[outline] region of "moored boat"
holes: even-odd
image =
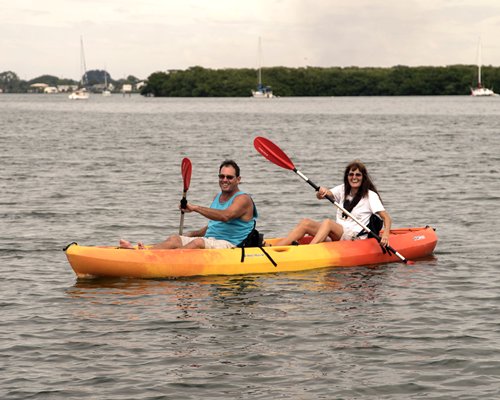
[[[106,277],[151,278],[169,278],[211,275],[235,275],[301,271],[327,267],[347,267],[396,262],[400,260],[396,255],[384,253],[376,239],[349,241],[326,242],[313,245],[307,244],[311,237],[307,237],[297,246],[273,246],[279,239],[265,239],[270,246],[264,249],[275,262],[275,267],[260,248],[245,248],[245,256],[242,262],[242,248],[216,250],[184,249],[166,250],[150,249],[138,250],[99,246],[81,246],[75,243],[71,244],[64,249],[72,269],[79,278]],[[437,243],[437,236],[434,229],[429,227],[405,228],[391,230],[390,245],[408,259],[413,260],[431,255]]]
[[[482,50],[481,39],[479,39],[478,48],[478,75],[477,79],[478,79],[476,87],[474,88],[471,87],[471,95],[475,97],[483,97],[498,96],[492,89],[487,88],[482,85],[482,77],[481,79],[482,65],[481,56]]]
[[[104,97],[108,97],[111,96],[111,92],[109,89],[107,79],[108,73],[105,69],[104,71],[104,88],[102,92],[102,94]]]
[[[262,80],[262,69],[261,65],[262,63],[261,59],[262,59],[261,53],[262,55],[261,44],[261,39],[259,36],[259,45],[258,43],[259,51],[259,57],[258,78],[258,82],[256,90],[252,90],[252,97],[257,98],[273,98],[274,96],[271,88],[272,87],[263,85]]]
[[[89,93],[86,88],[88,85],[87,72],[85,58],[83,43],[83,39],[81,36],[80,41],[80,53],[81,69],[83,74],[80,81],[78,89],[70,94],[69,94],[68,98],[71,100],[89,100]]]
[[[85,100],[89,99],[89,94],[84,88],[82,89],[76,90],[76,91],[69,94],[68,98],[72,100]]]

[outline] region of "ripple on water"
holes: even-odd
[[[1,308],[0,395],[2,399],[39,398],[61,399],[78,398],[134,399],[265,398],[315,399],[346,398],[427,398],[498,399],[499,323],[493,318],[500,301],[496,258],[499,241],[493,227],[500,217],[497,205],[500,196],[497,129],[499,110],[496,103],[463,97],[278,99],[272,102],[256,102],[251,99],[155,99],[94,96],[86,105],[67,101],[66,96],[8,96],[0,96],[0,152],[3,158],[0,197],[0,218],[4,232],[0,239]],[[353,159],[365,161],[396,226],[435,226],[440,240],[434,256],[409,266],[397,263],[375,267],[326,269],[301,273],[163,280],[76,280],[61,249],[71,241],[94,245],[114,244],[121,238],[154,242],[178,230],[181,189],[180,159],[189,156],[194,167],[188,199],[196,204],[209,204],[217,187],[217,167],[223,158],[235,158],[242,169],[242,188],[253,194],[260,213],[259,229],[268,237],[284,234],[303,216],[319,220],[333,215],[333,205],[315,200],[314,190],[292,172],[277,167],[253,150],[252,141],[258,135],[273,139],[314,183],[330,187],[341,182],[344,165]],[[198,215],[185,215],[185,230],[198,228],[207,222]]]

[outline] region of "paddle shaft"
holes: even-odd
[[[184,217],[184,212],[181,207],[180,225],[179,228],[179,235],[183,235]],[[183,191],[183,196],[181,201],[181,205],[186,202],[186,199],[187,191]]]
[[[179,235],[183,235],[184,215],[184,209],[186,208],[187,204],[186,196],[189,189],[191,177],[192,170],[192,166],[191,161],[187,158],[183,158],[181,165],[181,172],[183,180],[183,195],[181,201],[181,212],[179,230]]]
[[[366,226],[363,224],[350,213],[346,210],[331,197],[327,195],[326,198],[345,214],[352,219],[367,232],[371,234],[380,244],[381,241],[381,237],[373,232]],[[306,182],[310,185],[317,191],[321,188],[313,182],[305,175],[295,168],[293,168],[293,171]],[[393,248],[389,245],[384,246],[395,254],[399,259],[405,263],[408,263],[408,260]]]

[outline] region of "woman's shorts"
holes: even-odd
[[[344,231],[340,240],[348,240],[352,241],[357,240],[362,240],[367,238],[367,236],[366,234],[359,236],[358,237],[359,232],[352,231],[344,228]]]

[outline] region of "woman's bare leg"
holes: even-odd
[[[342,237],[343,231],[343,227],[339,224],[329,219],[325,219],[320,225],[314,237],[309,244],[315,244],[320,243],[325,241],[327,237],[331,237],[332,240],[337,241]]]
[[[286,238],[283,239],[276,243],[276,246],[280,246],[289,245],[294,241],[298,241],[306,235],[315,236],[320,226],[319,222],[309,219],[302,219],[289,233]]]

